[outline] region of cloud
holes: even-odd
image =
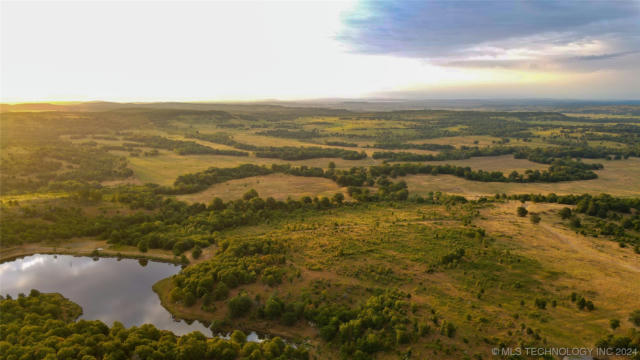
[[[354,10],[344,15],[344,29],[337,37],[353,52],[371,54],[381,54],[424,59],[440,65],[460,67],[489,67],[553,69],[571,66],[575,63],[582,63],[579,67],[584,70],[592,70],[607,67],[607,62],[614,59],[627,58],[637,61],[635,57],[640,49],[640,1],[621,1],[529,1],[521,0],[499,1],[494,0],[484,1],[437,0],[425,1],[371,1],[361,1]]]
[[[577,60],[582,60],[586,61],[599,60],[612,59],[629,55],[632,55],[640,53],[640,49],[635,51],[628,51],[613,53],[602,54],[598,55],[594,55],[578,56],[573,59]]]

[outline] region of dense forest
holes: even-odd
[[[47,294],[32,290],[28,296],[21,295],[15,299],[0,297],[0,357],[4,359],[80,359],[84,360],[97,359],[170,359],[181,360],[204,359],[310,359],[306,349],[293,347],[277,337],[261,342],[249,342],[242,331],[234,331],[228,340],[218,337],[208,338],[198,332],[182,336],[177,336],[167,330],[160,330],[148,323],[139,327],[125,328],[120,322],[115,322],[111,327],[98,320],[76,320],[82,313],[81,307],[58,294]]]

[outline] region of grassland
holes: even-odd
[[[473,207],[421,205],[386,207],[374,205],[364,209],[340,209],[324,214],[276,224],[245,227],[223,233],[221,240],[250,237],[283,239],[291,249],[291,264],[300,270],[300,277],[284,283],[275,288],[259,283],[243,286],[230,295],[243,291],[264,299],[276,293],[285,298],[293,298],[301,291],[312,288],[317,281],[328,283],[327,298],[334,296],[341,301],[357,303],[365,298],[369,289],[391,285],[411,294],[411,300],[418,304],[418,314],[427,318],[432,310],[442,319],[455,323],[458,329],[455,339],[440,338],[436,333],[411,345],[412,353],[419,358],[459,358],[461,349],[469,353],[488,354],[488,341],[494,338],[528,339],[521,326],[532,329],[547,341],[549,346],[590,346],[606,332],[611,318],[624,319],[629,312],[640,306],[640,267],[632,249],[619,247],[613,242],[578,235],[562,224],[558,215],[559,205],[527,204],[528,210],[540,213],[543,220],[538,226],[514,214],[519,202],[507,202],[480,208],[479,215],[468,228],[462,220],[477,210]],[[249,318],[238,321],[240,327],[272,332],[307,341],[315,346],[314,353],[321,358],[338,358],[335,350],[320,341],[317,333],[300,323],[292,327]],[[224,303],[219,302],[214,312],[201,311],[199,304],[189,308],[178,304],[168,304],[173,313],[186,318],[214,321],[225,316]],[[456,266],[444,267],[439,264],[441,258],[457,246],[467,249],[465,257]],[[579,311],[568,297],[573,292],[584,294],[596,303],[596,311]],[[484,238],[445,235],[453,231],[478,228],[487,230]],[[172,286],[163,280],[156,290],[166,303]],[[557,302],[543,310],[536,308],[533,303],[535,296]],[[630,326],[627,322],[619,332],[627,331]],[[380,358],[395,358],[390,354],[382,354]]]
[[[177,196],[178,199],[189,202],[194,202],[209,203],[215,196],[227,201],[241,198],[243,194],[252,189],[256,190],[262,198],[272,197],[277,200],[285,200],[290,197],[296,199],[305,196],[319,196],[332,197],[335,193],[342,192],[347,198],[346,188],[341,188],[333,181],[328,179],[318,178],[301,177],[281,174],[272,174],[270,175],[253,177],[228,181],[224,183],[214,185],[204,191],[197,193]]]
[[[481,219],[475,222],[492,234],[513,246],[513,251],[540,262],[545,271],[538,275],[541,282],[550,283],[556,289],[562,289],[590,295],[599,304],[598,311],[592,314],[583,314],[561,310],[554,314],[552,321],[539,325],[552,334],[554,338],[564,338],[564,343],[576,343],[585,342],[604,331],[608,323],[608,319],[624,318],[631,308],[640,308],[640,263],[631,249],[620,248],[616,243],[577,234],[560,223],[557,213],[562,206],[553,204],[527,204],[527,210],[541,214],[542,222],[536,226],[526,218],[513,216],[518,203],[511,202],[486,209],[481,212]],[[573,323],[573,327],[558,326],[555,322],[568,324]]]
[[[574,194],[589,193],[593,194],[608,193],[616,196],[629,197],[636,197],[640,195],[640,159],[633,158],[627,160],[609,161],[604,163],[605,169],[597,171],[598,178],[586,181],[573,181],[554,183],[516,183],[478,182],[465,180],[451,175],[432,176],[428,175],[412,175],[405,178],[411,193],[424,194],[437,191],[473,197],[492,195],[499,193],[515,194],[526,193],[538,193]],[[483,168],[493,167],[497,170],[506,170],[511,166],[521,166],[523,162],[495,162],[491,165],[491,160],[479,158],[476,164],[475,159],[463,160],[464,166],[472,166],[482,163]]]

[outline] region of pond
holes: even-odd
[[[164,278],[172,276],[180,271],[180,266],[168,263],[129,259],[77,257],[67,255],[43,255],[37,254],[0,264],[0,293],[4,295],[9,294],[14,297],[21,293],[28,294],[32,288],[44,292],[58,292],[83,307],[82,319],[93,320],[100,320],[111,326],[116,320],[128,327],[150,323],[161,329],[170,330],[179,336],[197,330],[208,336],[212,335],[210,330],[201,323],[196,321],[190,324],[174,320],[171,314],[161,305],[158,295],[151,289],[154,283]]]

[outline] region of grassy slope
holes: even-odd
[[[448,208],[442,206],[408,205],[386,208],[374,205],[365,210],[341,209],[291,222],[240,228],[222,234],[224,238],[249,237],[274,237],[286,240],[292,248],[290,261],[303,272],[301,278],[288,281],[274,289],[260,283],[242,287],[253,295],[260,294],[263,299],[276,291],[283,297],[293,297],[318,280],[330,281],[332,285],[328,291],[344,301],[355,304],[368,296],[367,288],[384,287],[398,287],[412,294],[412,300],[421,305],[418,314],[428,319],[431,308],[441,317],[456,324],[459,331],[453,340],[434,334],[411,346],[416,357],[460,358],[461,352],[487,354],[490,347],[486,342],[495,337],[516,342],[531,339],[519,328],[522,324],[535,330],[552,345],[590,346],[607,331],[609,318],[623,319],[623,329],[630,326],[624,319],[634,309],[640,307],[640,288],[629,284],[640,284],[640,268],[637,255],[602,239],[594,239],[576,235],[559,223],[555,205],[530,205],[531,210],[542,212],[543,222],[538,225],[531,224],[528,219],[515,217],[516,202],[483,208],[474,224],[487,230],[488,235],[484,241],[463,236],[448,237],[444,235],[448,229],[466,229],[461,220],[474,209]],[[321,343],[316,333],[303,323],[291,328],[282,325],[244,319],[235,324],[249,329],[268,330],[278,334],[301,334],[318,347],[315,351],[324,358],[331,358],[335,353],[330,346]],[[176,313],[185,317],[210,320],[223,318],[227,312],[225,302],[218,302],[215,313],[202,312],[198,305],[188,308],[177,306]],[[456,268],[438,267],[432,274],[426,271],[442,257],[457,247],[467,248],[465,260]],[[574,291],[587,297],[597,305],[594,312],[579,311],[567,298]],[[536,297],[557,301],[557,307],[539,311],[532,303]],[[389,269],[385,275],[370,271],[371,266]],[[164,283],[163,297],[167,296],[170,286]],[[450,355],[441,352],[449,347]]]

